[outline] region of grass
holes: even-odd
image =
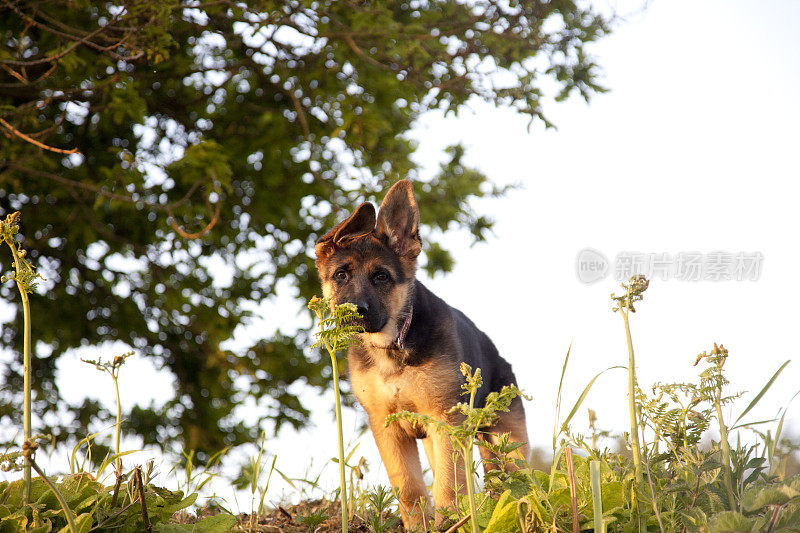
[[[799,446],[782,436],[787,404],[773,420],[748,422],[746,417],[788,366],[785,362],[729,425],[723,411],[738,395],[730,392],[724,368],[730,353],[719,343],[695,358],[699,371],[696,382],[655,384],[647,395],[637,383],[630,315],[649,286],[640,276],[623,285],[624,294],[612,297],[621,316],[628,347],[628,364],[597,372],[574,402],[567,416],[561,419],[562,392],[571,350],[567,351],[561,375],[553,436],[553,457],[548,465],[532,466],[513,456],[518,445],[505,439],[488,445],[499,458],[491,467],[514,463],[523,468],[509,473],[499,467],[478,478],[481,460],[473,461],[475,439],[521,391],[512,386],[491,394],[484,406],[474,406],[475,393],[481,382],[480,370],[463,366],[465,401],[452,408],[464,415],[461,425],[451,425],[404,411],[388,417],[387,425],[400,420],[433,425],[451,438],[464,463],[467,494],[460,498],[456,509],[446,509],[451,531],[501,533],[518,531],[542,533],[614,532],[619,533],[800,533],[800,475],[793,454]],[[34,293],[37,276],[17,238],[19,215],[14,213],[3,221],[0,233],[11,252],[15,272],[3,279],[15,281],[23,300],[25,392],[22,444],[0,456],[2,470],[23,472],[21,478],[0,483],[0,532],[181,531],[226,532],[294,531],[391,532],[401,529],[396,490],[381,486],[367,487],[361,481],[365,463],[353,460],[357,445],[345,453],[338,379],[338,356],[357,339],[352,306],[331,307],[319,298],[309,303],[319,319],[318,343],[330,356],[334,379],[339,477],[339,487],[330,494],[319,489],[318,479],[291,480],[280,472],[275,454],[269,462],[265,434],[245,470],[233,485],[250,488],[251,506],[249,514],[233,514],[217,499],[197,508],[198,493],[224,481],[216,472],[228,450],[220,450],[200,469],[194,465],[194,451],[186,451],[171,471],[184,477],[175,490],[157,486],[152,462],[126,467],[122,458],[134,451],[121,449],[124,427],[117,380],[129,353],[107,361],[85,361],[111,376],[115,387],[114,449],[101,457],[91,456],[98,434],[88,435],[71,450],[68,475],[48,476],[35,460],[37,450],[48,440],[32,431],[30,405],[30,370],[32,322],[27,298]],[[630,453],[599,448],[600,437],[609,437],[611,432],[599,430],[590,409],[590,438],[573,432],[571,424],[600,375],[617,367],[627,369],[630,427],[624,442]],[[326,498],[270,507],[265,504],[265,496],[275,471],[293,487],[304,483]],[[748,430],[754,438],[745,442],[730,437]],[[113,465],[114,479],[108,486],[102,481]]]

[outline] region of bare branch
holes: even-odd
[[[4,119],[0,118],[0,125],[5,127],[14,135],[40,148],[53,152],[63,154],[74,154],[79,153],[77,148],[67,150],[51,147],[34,139],[31,137],[21,132],[8,123]]]

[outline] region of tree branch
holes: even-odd
[[[14,135],[40,148],[53,152],[63,154],[74,154],[79,153],[77,148],[67,150],[51,147],[34,139],[31,137],[21,132],[8,123],[4,119],[0,118],[0,125],[5,127]]]

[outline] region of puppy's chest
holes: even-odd
[[[425,414],[439,418],[444,411],[455,402],[453,396],[453,370],[434,357],[420,365],[401,365],[396,360],[381,354],[375,354],[367,364],[351,364],[351,381],[354,393],[369,414],[378,417],[404,410]]]
[[[394,413],[405,410],[415,412],[426,411],[427,403],[424,394],[420,394],[419,383],[415,372],[407,369],[390,374],[383,374],[377,366],[353,373],[352,380],[354,391],[359,400],[368,412]]]

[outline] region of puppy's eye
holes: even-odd
[[[385,283],[389,281],[390,277],[388,273],[381,271],[373,275],[373,280],[376,282],[381,283]]]
[[[347,272],[344,270],[339,270],[335,272],[333,277],[338,281],[346,281],[349,277]]]

